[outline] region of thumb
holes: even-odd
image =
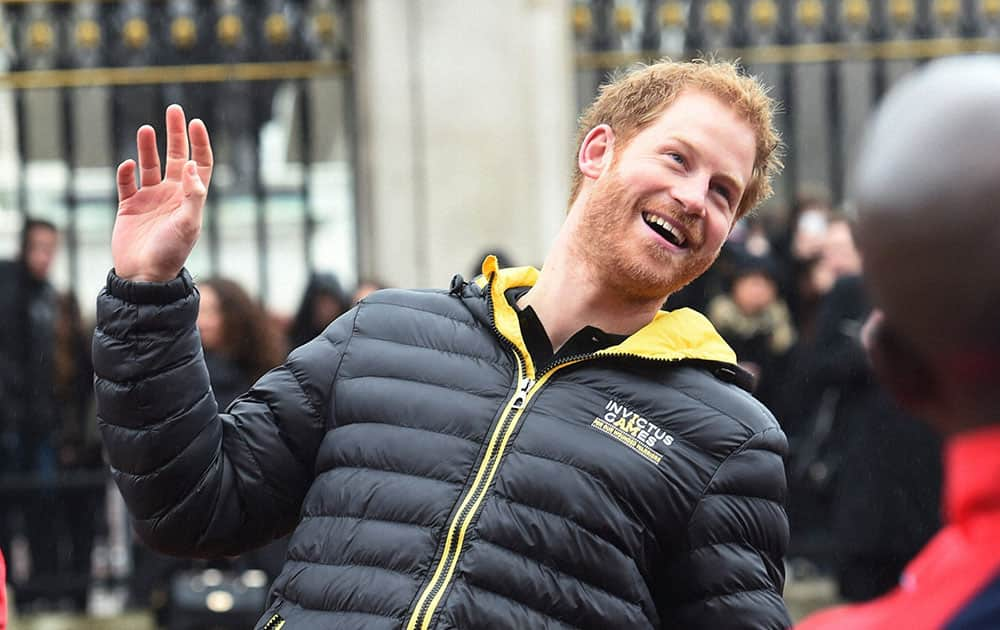
[[[207,189],[198,174],[196,163],[189,160],[184,166],[182,177],[182,184],[183,200],[181,206],[181,211],[177,217],[184,231],[194,234],[196,239],[201,227],[203,211],[207,194]]]
[[[196,202],[203,201],[207,194],[207,189],[198,174],[197,165],[194,161],[189,161],[185,164],[182,179],[182,188],[185,198]]]

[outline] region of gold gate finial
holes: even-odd
[[[712,0],[706,7],[706,21],[713,27],[717,29],[722,30],[729,26],[732,20],[732,12],[731,8],[726,0]]]
[[[28,30],[28,39],[30,48],[37,52],[43,52],[47,51],[52,47],[54,40],[54,35],[52,27],[49,23],[43,20],[37,20],[32,23]]]
[[[239,42],[243,34],[243,24],[242,20],[239,16],[232,14],[228,14],[219,18],[216,29],[218,38],[224,45],[233,46]]]
[[[767,28],[771,27],[777,22],[778,16],[778,9],[776,3],[772,0],[756,0],[751,6],[750,14],[752,22],[757,26]]]
[[[823,3],[819,0],[801,0],[798,5],[797,12],[799,22],[804,26],[808,28],[814,28],[821,24],[823,20]]]
[[[188,49],[194,46],[197,40],[197,29],[194,20],[188,16],[181,16],[174,19],[171,25],[170,30],[171,40],[176,48]]]
[[[149,37],[149,27],[147,22],[143,18],[134,17],[127,20],[123,27],[122,33],[124,41],[129,48],[136,49],[141,49],[148,43]]]

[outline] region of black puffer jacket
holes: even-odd
[[[485,266],[490,285],[454,283],[451,292],[381,291],[342,317],[220,414],[211,394],[195,328],[197,295],[187,274],[166,285],[138,285],[112,277],[98,302],[95,360],[100,419],[114,472],[142,538],[165,552],[208,555],[236,553],[292,530],[288,561],[272,588],[273,601],[257,628],[447,629],[778,628],[790,625],[781,596],[787,525],[783,507],[785,438],[769,413],[746,392],[719,379],[733,375],[732,354],[704,318],[688,310],[665,314],[618,346],[537,372],[523,348],[515,311],[502,299],[504,289],[532,283],[537,272],[526,268],[493,273],[492,258]]]

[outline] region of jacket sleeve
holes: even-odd
[[[784,577],[783,557],[788,544],[789,532],[784,506],[786,486],[783,456],[788,446],[783,432],[775,426],[755,434],[729,455],[717,469],[688,521],[688,550],[669,567],[661,590],[661,617],[669,627],[692,629],[782,629],[792,627],[782,596]]]
[[[111,274],[98,299],[94,349],[95,387],[100,427],[114,478],[128,506],[138,535],[152,547],[165,553],[205,557],[238,554],[291,531],[298,519],[301,504],[314,476],[314,462],[330,411],[332,384],[351,331],[354,313],[342,317],[318,338],[294,351],[283,365],[269,372],[221,414],[213,396],[196,326],[199,296],[187,271],[169,283],[131,283]]]

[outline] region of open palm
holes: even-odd
[[[136,162],[128,159],[118,167],[117,179],[119,206],[112,237],[112,256],[116,274],[125,279],[141,281],[169,281],[178,275],[200,234],[204,206],[213,165],[212,151],[207,130],[200,120],[194,119],[187,127],[183,110],[177,105],[172,105],[166,110],[167,152],[166,167],[162,175],[154,130],[146,124],[137,132],[138,167],[140,171],[141,189],[136,184]]]

